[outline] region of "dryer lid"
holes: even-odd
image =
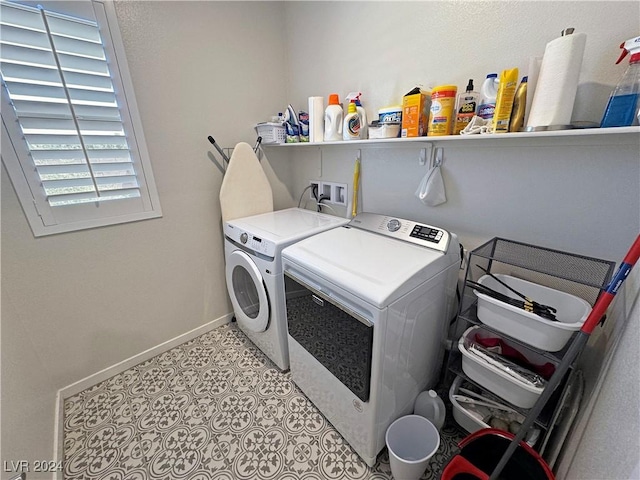
[[[290,262],[308,270],[357,296],[377,308],[383,308],[434,276],[458,260],[458,254],[445,253],[367,231],[354,228],[336,228],[305,239],[283,250],[282,255],[285,263]]]

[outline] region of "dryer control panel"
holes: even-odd
[[[251,251],[259,253],[272,258],[275,256],[275,250],[276,248],[274,243],[256,236],[239,228],[225,222],[224,231],[225,235],[227,238]]]
[[[451,234],[447,231],[441,228],[419,223],[409,220],[377,214],[363,212],[354,217],[349,224],[349,226],[381,234],[429,248],[441,251],[446,253],[449,247]]]

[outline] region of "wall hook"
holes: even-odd
[[[440,147],[435,149],[434,156],[434,160],[433,165],[434,167],[438,167],[442,165],[443,161],[443,148]]]
[[[434,146],[430,143],[429,142],[425,148],[421,148],[419,154],[419,166],[423,166],[427,164],[427,160],[431,161],[433,147]]]

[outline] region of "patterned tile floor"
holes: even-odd
[[[252,479],[265,480],[392,479],[386,448],[379,456],[375,467],[369,468],[294,384],[289,373],[281,373],[260,350],[255,347],[233,323],[218,328],[94,386],[66,400],[64,406],[64,480],[89,479],[103,480]],[[441,470],[457,449],[455,444],[464,434],[453,420],[448,420],[442,434],[441,446],[432,459],[423,479],[439,479]]]

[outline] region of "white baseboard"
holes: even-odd
[[[201,326],[180,335],[142,352],[60,389],[57,393],[54,432],[54,458],[59,461],[63,461],[64,425],[64,400],[79,393],[88,388],[110,378],[173,348],[230,322],[234,314],[232,312]],[[62,475],[54,474],[53,479],[62,478]]]
[[[234,313],[229,313],[219,318],[180,335],[122,361],[112,366],[106,368],[59,390],[59,397],[61,401],[74,395],[92,386],[154,357],[220,326],[229,323]]]

